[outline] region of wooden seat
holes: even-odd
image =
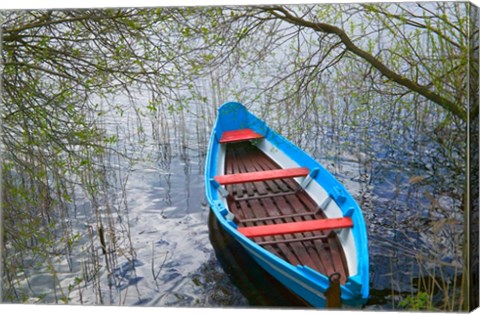
[[[227,143],[231,143],[244,141],[258,139],[265,137],[263,135],[259,134],[254,131],[250,129],[241,129],[239,130],[227,131],[223,132],[222,136],[219,142],[222,144]]]
[[[221,185],[227,185],[268,180],[269,180],[298,177],[306,177],[309,173],[309,169],[304,167],[298,167],[300,168],[295,168],[279,169],[263,171],[251,172],[239,173],[223,175],[215,176],[214,179]]]
[[[258,237],[262,237],[278,235],[297,233],[316,231],[336,229],[353,227],[353,220],[349,217],[322,219],[286,223],[248,227],[241,227],[237,230],[248,238]]]

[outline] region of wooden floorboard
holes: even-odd
[[[262,204],[249,200],[248,201],[232,202],[240,215],[248,219],[255,218],[259,216],[265,217],[268,216],[268,207],[261,206]],[[296,257],[289,246],[285,244],[275,246],[269,245],[264,248],[274,253],[279,250],[285,257],[285,258],[293,263],[302,264]],[[228,152],[232,155],[230,155],[235,164],[233,167],[236,172],[244,172],[248,170],[252,171],[252,169],[246,169],[244,165],[246,163],[248,164],[239,153],[238,151],[233,150]],[[254,226],[278,223],[282,221],[270,219],[270,221],[254,222],[246,223],[245,226]],[[274,241],[276,237],[259,237],[258,240],[263,242]],[[249,195],[248,191],[252,191],[248,184],[242,184],[242,189]],[[263,185],[260,181],[257,185]]]
[[[247,227],[322,219],[326,218],[321,210],[317,210],[318,206],[306,192],[299,190],[300,185],[292,178],[234,184],[225,187],[232,197],[228,199],[229,208],[236,217],[239,227]],[[341,283],[345,283],[348,273],[347,263],[341,246],[335,232],[323,231],[314,231],[295,234],[269,236],[253,238],[259,243],[265,242],[264,248],[295,265],[306,265],[328,276],[338,271],[341,275]],[[230,174],[271,170],[280,168],[276,163],[249,142],[227,144],[225,174]],[[235,200],[235,198],[248,197],[243,200]],[[247,220],[242,224],[241,219]],[[308,240],[299,240],[306,237]],[[280,193],[291,193],[286,195]]]
[[[304,265],[314,265],[313,269],[316,269],[322,272],[328,271],[323,264],[318,252],[315,248],[310,245],[309,241],[294,243],[297,248],[296,252],[299,252],[299,258]],[[286,197],[275,198],[275,201],[282,215],[289,215],[298,214],[302,212],[308,212],[310,211],[302,206],[293,206],[286,200],[291,199],[296,199],[296,195],[290,195]],[[298,189],[298,184],[292,179],[287,179],[285,180],[275,180],[272,184],[276,185],[275,191],[281,191],[283,192],[294,191]],[[270,166],[264,155],[254,159],[261,169],[265,170]],[[306,232],[292,236],[294,238],[314,237],[315,234],[311,232]],[[303,221],[302,216],[296,216],[289,219],[285,219],[284,222],[294,222]],[[289,183],[293,186],[289,188],[287,183]]]
[[[287,216],[280,220],[281,223],[285,223],[298,221],[299,216],[296,220],[295,217],[287,217],[295,212],[293,210],[285,201],[284,196],[273,199],[263,199],[263,202],[275,211],[272,215],[281,216],[279,215]],[[318,265],[319,260],[315,259],[308,251],[303,242],[295,242],[290,244],[290,246],[293,250],[298,260],[300,260],[301,264],[306,265],[315,269]],[[258,162],[264,156],[254,156],[257,158],[251,158],[250,160],[257,171],[262,171],[267,170],[273,166],[265,167]],[[279,191],[279,184],[282,179],[277,179],[275,180],[270,180],[270,188],[277,193],[281,193],[281,188]],[[301,234],[289,234],[283,236],[287,240],[291,240],[304,236]],[[289,190],[283,189],[284,192],[292,192]]]
[[[337,237],[331,237],[326,240],[322,240],[327,243],[330,253],[329,257],[332,259],[331,263],[334,268],[336,272],[338,272],[343,275],[340,280],[342,284],[344,283],[349,274],[346,259],[340,243]],[[305,203],[315,204],[314,202],[306,193],[302,193],[301,197]]]
[[[258,200],[253,204],[255,209],[257,209],[258,216],[265,217],[278,216],[278,212],[273,202],[269,199],[264,199],[262,200]],[[285,244],[283,244],[278,246],[279,252],[284,255],[287,260],[291,260],[297,262],[295,263],[301,264],[301,261],[298,260],[297,255],[303,254],[303,252],[299,253],[298,246],[291,247]],[[281,219],[270,219],[270,221],[266,220],[264,224],[282,223],[284,221]],[[243,161],[247,163],[251,166],[247,169],[250,171],[257,171],[258,169],[254,167],[247,160]],[[288,239],[293,236],[287,235],[283,236],[272,237],[275,239],[283,238],[284,239]],[[265,183],[264,182],[260,182],[256,184],[264,187]],[[252,157],[245,154],[245,158]],[[278,250],[273,250],[273,252],[278,252]],[[261,238],[256,238],[259,240]],[[248,202],[252,202],[251,200]]]

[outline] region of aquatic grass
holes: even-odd
[[[388,257],[389,269],[389,273],[382,274],[388,278],[390,288],[384,301],[386,307],[394,310],[417,311],[434,311],[451,312],[462,311],[463,302],[461,294],[462,280],[462,274],[458,263],[453,262],[451,263],[443,262],[436,256],[412,251],[409,247],[398,245],[392,247],[392,256]],[[409,257],[414,258],[414,262],[409,258],[411,262],[410,271],[400,270],[397,264],[399,261],[399,256]],[[404,277],[408,277],[409,287],[405,289]],[[376,303],[371,303],[367,307],[374,306]]]
[[[152,256],[151,265],[151,269],[152,275],[156,285],[157,285],[157,288],[159,288],[158,278],[167,260],[169,254],[169,250],[164,253],[164,258],[162,263],[157,267],[155,261],[155,251],[154,246],[155,248],[155,243],[152,242],[152,250],[151,254]]]
[[[377,243],[379,247],[389,247],[395,255],[401,253],[412,266],[407,276],[411,276],[410,287],[402,290],[393,257],[389,266],[390,304],[393,308],[455,311],[462,309],[463,300],[459,288],[465,275],[461,265],[463,243],[461,206],[462,200],[463,139],[462,134],[449,116],[415,96],[384,95],[375,98],[366,93],[355,96],[345,94],[338,97],[324,97],[314,106],[293,104],[265,114],[270,116],[274,129],[286,128],[291,140],[311,152],[320,160],[352,191],[359,190],[356,196],[371,227],[370,232],[382,238],[381,244]],[[285,111],[291,115],[294,126],[284,126],[285,118],[274,120],[277,115],[285,115]],[[357,168],[351,170],[348,164],[353,159]],[[386,104],[394,103],[394,110]],[[407,239],[404,243],[397,239]],[[265,108],[273,106],[266,103]],[[382,220],[382,209],[385,215]],[[393,234],[395,240],[389,238]]]
[[[431,306],[430,296],[425,292],[419,292],[415,295],[406,297],[398,303],[399,307],[408,310],[418,311],[421,310],[432,311],[437,310]]]
[[[78,302],[83,303],[85,292],[91,289],[98,305],[105,302],[104,273],[111,277],[118,264],[118,255],[128,258],[135,256],[130,235],[128,213],[126,186],[129,177],[120,173],[116,175],[112,161],[116,158],[118,163],[125,154],[121,154],[117,141],[118,133],[107,137],[100,132],[91,139],[90,145],[93,149],[78,150],[74,156],[63,154],[55,154],[38,163],[32,159],[26,159],[24,163],[3,163],[4,222],[10,225],[5,230],[7,239],[4,253],[3,275],[2,294],[3,300],[10,302],[36,300],[47,303],[70,303],[70,294],[77,293]],[[30,284],[32,274],[41,272],[50,278],[52,294],[48,295],[37,294]],[[63,278],[69,276],[58,271],[64,261],[70,272],[77,272],[74,259],[79,259],[80,271],[70,283]],[[84,229],[74,224],[78,215],[86,216]],[[45,154],[49,154],[49,145],[38,149]],[[15,209],[26,208],[25,213]],[[83,203],[80,210],[79,201]],[[120,194],[120,199],[114,196]],[[113,296],[110,292],[111,301]]]
[[[463,304],[463,300],[461,294],[462,281],[464,277],[461,271],[461,266],[462,236],[451,230],[450,236],[454,239],[454,256],[451,262],[442,261],[443,253],[445,248],[441,246],[440,241],[439,231],[449,225],[449,221],[438,221],[434,226],[433,245],[429,252],[425,252],[413,251],[407,247],[403,247],[396,245],[395,248],[402,250],[402,254],[405,254],[415,258],[416,262],[412,266],[410,277],[410,293],[406,294],[397,292],[400,290],[391,288],[392,299],[392,305],[396,308],[407,310],[448,311],[453,312],[462,310]],[[391,266],[392,272],[394,271],[393,266]],[[392,281],[396,280],[392,276]]]

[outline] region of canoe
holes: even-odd
[[[206,159],[205,176],[206,195],[211,211],[221,227],[247,251],[257,263],[279,282],[312,306],[322,308],[336,303],[335,298],[343,305],[356,307],[365,304],[369,295],[369,264],[366,226],[361,210],[353,198],[338,180],[309,155],[270,128],[266,123],[251,113],[239,102],[227,102],[220,107],[211,135]]]

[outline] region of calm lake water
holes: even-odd
[[[101,203],[97,206],[79,194],[69,215],[70,228],[80,235],[78,250],[58,259],[54,265],[58,278],[57,283],[48,270],[31,268],[28,272],[28,288],[32,303],[39,301],[38,295],[43,294],[41,302],[55,303],[61,294],[67,295],[70,304],[86,304],[206,307],[285,306],[275,295],[263,294],[265,275],[252,267],[242,254],[237,258],[238,264],[223,268],[219,260],[228,261],[232,252],[222,251],[222,237],[216,230],[209,230],[209,211],[204,194],[204,164],[210,129],[218,103],[207,107],[197,104],[181,112],[143,110],[141,114],[125,105],[121,113],[113,109],[104,126],[119,138],[114,148],[130,158],[124,158],[117,154],[108,154],[102,162],[110,179],[102,197],[108,199],[107,205]],[[315,117],[311,115],[303,117],[311,122],[307,133],[290,130],[271,112],[252,107],[258,113],[264,115],[269,124],[313,155],[345,185],[363,209],[369,236],[371,283],[371,298],[366,307],[371,310],[395,308],[401,298],[415,293],[419,287],[435,284],[452,289],[460,277],[463,223],[461,201],[463,176],[452,163],[458,156],[450,158],[432,138],[434,132],[429,125],[402,122],[400,116],[394,117],[394,123],[372,119],[350,123],[345,115]],[[100,232],[104,234],[106,251],[102,250]],[[255,275],[237,275],[250,269]],[[138,103],[148,102],[138,95]],[[104,230],[97,229],[100,220]],[[436,289],[440,300],[443,293]]]

